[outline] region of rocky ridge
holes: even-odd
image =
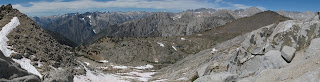
[[[256,81],[263,81],[268,82],[273,81],[315,81],[320,80],[316,77],[308,77],[311,76],[316,76],[319,74],[317,69],[319,68],[318,61],[318,55],[315,55],[319,52],[317,45],[319,45],[317,41],[319,40],[319,26],[320,22],[317,15],[310,21],[289,20],[284,22],[276,23],[269,25],[248,33],[244,34],[225,42],[219,44],[214,47],[214,53],[212,49],[204,50],[194,55],[192,55],[170,66],[163,68],[160,73],[155,75],[154,80],[163,79],[167,79],[167,81],[194,81],[198,82],[211,81],[221,82],[230,81],[249,82]]]
[[[0,15],[2,16],[0,21],[1,33],[9,33],[6,35],[2,35],[1,40],[2,43],[1,46],[9,46],[2,49],[1,51],[5,53],[6,57],[9,57],[16,62],[20,64],[22,68],[33,74],[37,72],[41,74],[35,74],[42,79],[36,81],[43,81],[50,78],[45,77],[52,72],[58,69],[71,69],[64,73],[69,73],[73,74],[76,72],[72,68],[77,65],[74,59],[74,55],[70,46],[62,45],[56,41],[53,37],[44,30],[31,19],[24,14],[19,12],[17,9],[13,9],[10,4],[6,6],[1,6]],[[19,24],[11,30],[6,30],[14,24]],[[12,50],[12,54],[8,53],[8,49],[11,53]],[[7,43],[7,45],[2,45],[3,43]],[[20,71],[15,72],[11,72],[14,74]],[[8,38],[6,40],[2,38]],[[55,77],[50,77],[53,78]]]
[[[231,10],[224,9],[220,10],[208,9],[203,9],[189,10],[179,13],[172,13],[162,12],[156,13],[150,16],[143,18],[126,22],[122,24],[115,25],[109,28],[104,29],[103,32],[97,34],[91,38],[87,38],[89,39],[84,42],[84,46],[92,43],[99,39],[107,36],[120,37],[161,37],[180,36],[189,35],[204,31],[210,29],[224,25],[239,18],[250,16],[251,16],[262,11],[258,9],[253,7],[252,7],[236,13],[235,11]],[[239,16],[241,15],[246,15],[244,16]]]

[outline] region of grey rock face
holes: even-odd
[[[272,69],[277,68],[275,69],[281,68],[287,65],[287,63],[281,56],[281,52],[277,50],[271,50],[269,51],[265,54],[264,61],[263,63],[265,68],[270,69]]]
[[[281,51],[281,54],[284,59],[289,63],[291,62],[295,54],[296,49],[292,47],[286,46],[284,46]]]
[[[320,37],[320,27],[319,29],[320,23],[318,20],[301,21],[299,20],[288,20],[286,21],[265,26],[256,30],[243,35],[237,37],[243,38],[245,40],[240,40],[235,38],[229,41],[233,43],[227,42],[220,43],[214,47],[219,51],[213,54],[208,50],[204,50],[192,56],[187,57],[175,64],[163,69],[170,69],[176,71],[171,73],[167,72],[155,77],[162,78],[166,78],[174,80],[177,79],[171,77],[188,77],[193,76],[195,72],[200,72],[199,80],[201,80],[201,76],[204,81],[208,77],[215,77],[213,74],[224,72],[228,72],[236,75],[235,81],[245,81],[249,82],[262,81],[293,81],[299,77],[298,81],[301,81],[305,79],[311,79],[308,81],[314,81],[318,79],[315,77],[311,77],[311,75],[318,75],[319,56],[317,54],[320,48],[318,44],[320,39],[313,39]],[[210,67],[207,65],[213,62],[223,63],[218,66],[227,66],[226,70],[216,71],[211,71],[203,72],[204,68]],[[282,58],[282,54],[288,55],[286,59]],[[290,63],[287,63],[287,59],[290,59]],[[197,57],[197,59],[193,60],[190,59]],[[293,60],[294,54],[297,54]],[[217,47],[219,46],[225,46],[223,47]],[[184,74],[178,74],[180,73],[186,73]],[[229,26],[228,24],[224,26]],[[300,53],[297,55],[298,51]]]
[[[320,47],[319,49],[320,43],[320,38],[315,38],[317,39],[313,39],[310,44],[310,45],[306,51],[307,55],[305,55],[305,58],[310,58],[319,54],[317,53],[320,53]]]
[[[73,82],[73,79],[74,77],[71,71],[70,70],[72,69],[66,70],[68,69],[60,69],[58,70],[53,70],[47,73],[44,77],[44,82]]]
[[[222,72],[220,73],[214,74],[202,77],[199,78],[194,81],[195,82],[231,82],[235,80],[237,78],[235,74],[233,74],[226,72]]]

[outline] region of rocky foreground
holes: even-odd
[[[317,16],[309,21],[304,21],[290,20],[265,26],[257,30],[239,36],[235,38],[217,45],[212,49],[204,50],[194,55],[188,57],[170,66],[161,69],[160,73],[155,75],[154,80],[160,78],[164,78],[168,81],[188,81],[205,82],[209,81],[220,82],[228,82],[232,81],[247,82],[265,82],[286,81],[290,82],[295,81],[299,82],[303,81],[312,82],[317,82],[319,79],[319,53],[319,27],[320,22]]]

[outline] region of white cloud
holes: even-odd
[[[238,4],[234,4],[221,0],[217,0],[214,2],[210,2],[210,0],[123,0],[103,1],[86,0],[82,0],[70,1],[66,2],[62,0],[55,0],[51,2],[46,1],[34,2],[29,2],[30,6],[27,7],[20,4],[14,4],[13,7],[19,9],[22,13],[32,14],[48,12],[57,11],[55,12],[64,11],[62,12],[68,11],[72,11],[76,12],[76,11],[89,9],[98,8],[144,8],[161,9],[182,10],[190,9],[203,8],[214,8],[218,9],[225,8],[234,9],[251,7],[246,5]],[[221,6],[222,4],[226,4],[227,3],[228,7]]]
[[[241,4],[231,4],[237,9],[245,9],[250,7],[252,6],[249,6]]]

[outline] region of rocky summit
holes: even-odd
[[[193,9],[186,10],[182,12],[147,12],[143,11],[113,12],[98,12],[72,13],[60,15],[37,17],[30,17],[13,8],[10,4],[0,6],[0,82],[306,82],[315,82],[319,81],[320,71],[320,32],[320,14],[309,11],[307,12],[281,11],[262,11],[255,7],[234,10],[205,8]]]

